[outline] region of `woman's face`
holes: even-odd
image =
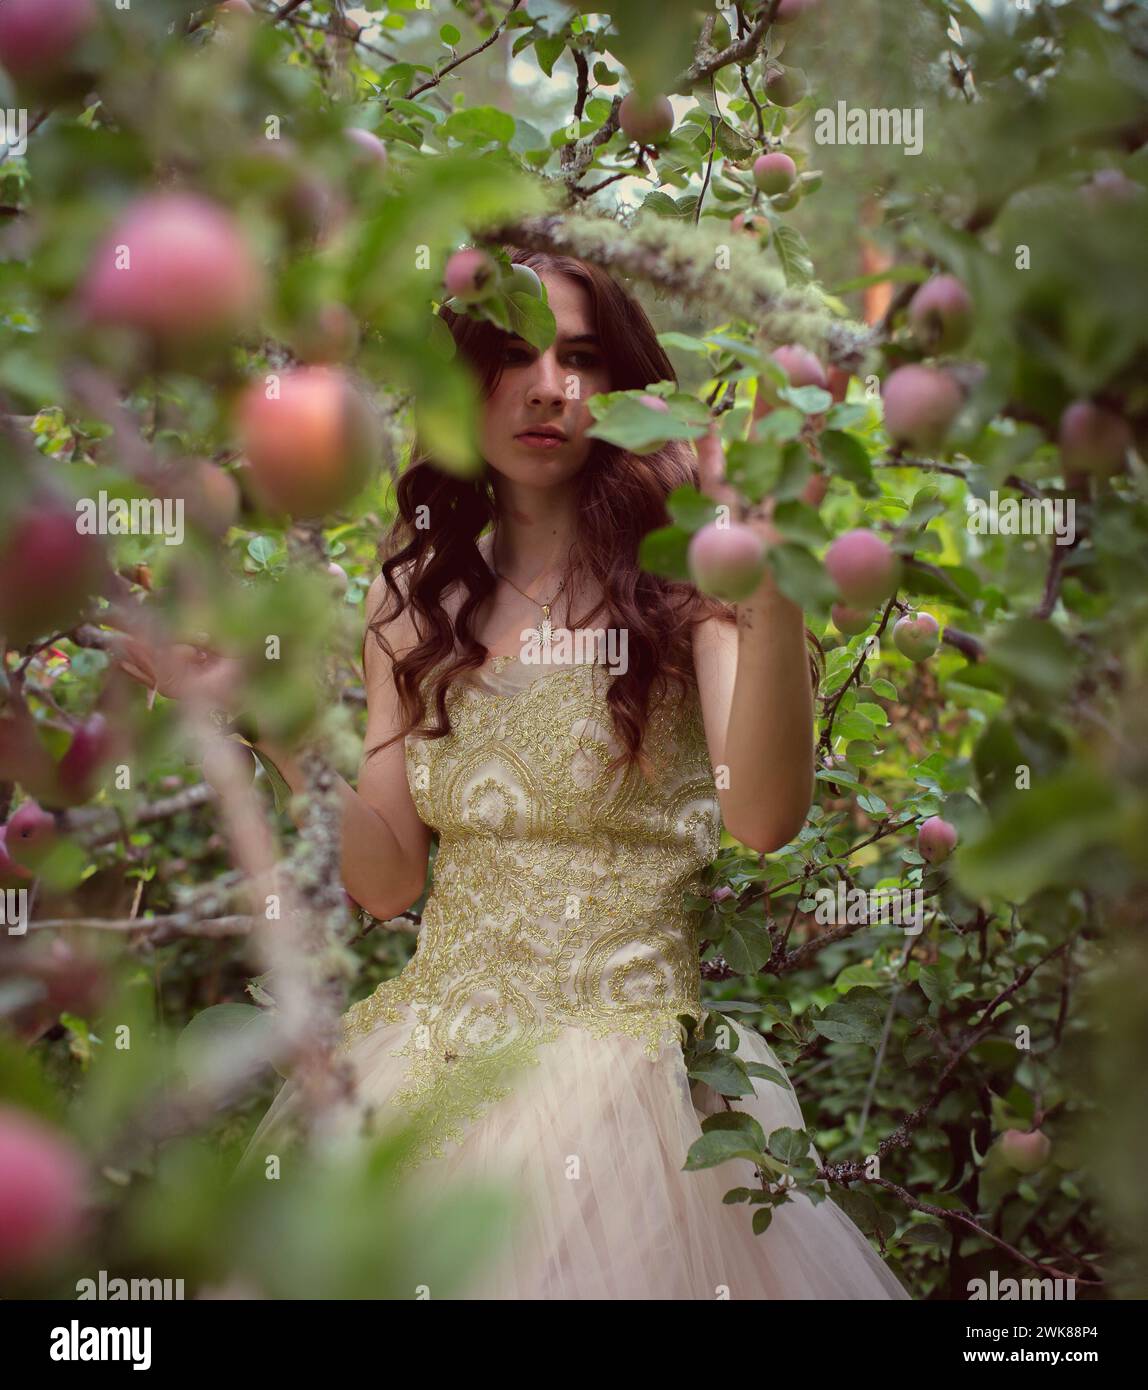
[[[543,354],[522,339],[512,338],[506,342],[500,379],[485,403],[481,429],[482,455],[494,471],[508,480],[529,487],[549,488],[573,478],[585,464],[592,442],[584,433],[593,421],[584,402],[592,395],[610,390],[609,376],[594,324],[589,293],[583,283],[561,274],[542,274],[558,329],[555,341]]]

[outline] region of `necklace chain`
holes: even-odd
[[[554,630],[551,621],[551,607],[565,587],[566,578],[563,577],[554,593],[548,601],[542,601],[528,594],[507,577],[492,566],[492,571],[498,578],[502,579],[523,596],[540,607],[542,616],[537,629],[544,648],[549,648]]]

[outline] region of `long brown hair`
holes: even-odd
[[[696,458],[689,446],[675,440],[651,455],[633,455],[602,441],[595,441],[577,480],[578,535],[570,554],[572,570],[588,576],[602,590],[605,625],[628,632],[628,669],[611,680],[607,700],[622,753],[618,760],[649,771],[641,749],[652,697],[674,685],[686,691],[696,683],[691,640],[695,623],[712,615],[734,623],[735,610],[686,583],[659,578],[638,568],[638,546],[645,533],[670,523],[665,499],[679,485],[699,482]],[[432,739],[451,733],[445,700],[452,680],[486,662],[488,650],[473,634],[472,618],[496,587],[496,579],[477,545],[478,538],[497,518],[497,505],[488,467],[477,479],[460,479],[441,470],[416,446],[411,463],[396,483],[398,516],[379,550],[387,597],[368,629],[391,659],[405,729],[371,753],[410,733]],[[608,370],[611,390],[640,389],[659,381],[677,381],[672,366],[642,308],[602,269],[577,259],[512,249],[509,258],[540,273],[564,274],[588,290],[596,333]],[[507,337],[500,328],[442,308],[439,312],[448,325],[462,359],[470,365],[485,397],[498,385]],[[409,607],[419,642],[402,656],[397,656],[381,629]],[[441,600],[457,583],[465,595],[452,624]],[[434,517],[434,534],[414,523],[419,515]],[[427,719],[426,681],[433,718]]]

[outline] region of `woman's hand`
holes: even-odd
[[[770,495],[757,504],[751,506],[743,502],[735,488],[726,481],[725,473],[726,461],[718,424],[715,420],[710,426],[708,434],[696,443],[699,468],[699,490],[713,500],[730,508],[731,518],[753,529],[767,547],[780,543],[784,539],[772,524],[774,500]]]
[[[123,670],[150,690],[174,699],[194,699],[214,708],[229,709],[234,707],[240,695],[241,664],[233,659],[224,657],[192,644],[182,643],[157,645],[134,636],[120,633],[115,635],[110,644],[112,655]]]

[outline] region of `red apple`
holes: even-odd
[[[7,851],[7,825],[0,825],[0,889],[27,887],[34,876],[25,868],[13,860]]]
[[[95,24],[98,13],[95,0],[4,0],[0,7],[0,63],[17,84],[37,84],[54,78],[67,70],[74,52]]]
[[[83,720],[74,730],[71,741],[57,768],[57,777],[63,804],[70,806],[80,805],[92,798],[98,789],[99,775],[112,756],[114,741],[112,732],[104,715],[95,713]]]
[[[935,653],[939,645],[939,626],[936,619],[929,613],[923,612],[913,616],[905,615],[899,619],[894,628],[894,643],[902,654],[915,662],[923,662]]]
[[[1079,400],[1070,405],[1062,414],[1059,427],[1059,444],[1065,470],[1106,477],[1118,472],[1123,468],[1126,454],[1133,444],[1132,430],[1122,416],[1086,400]]]
[[[33,800],[29,799],[23,802],[11,816],[6,827],[6,848],[10,860],[22,867],[36,869],[57,839],[56,819]]]
[[[870,611],[865,611],[854,609],[842,604],[834,603],[831,608],[831,618],[834,625],[843,635],[851,636],[860,634],[873,624],[874,614]]]
[[[239,423],[255,489],[268,509],[305,517],[324,515],[349,503],[366,484],[377,449],[377,430],[369,406],[348,379],[335,368],[314,366],[283,373],[278,379],[278,395],[269,394],[263,383],[253,383],[239,404]]]
[[[755,531],[742,523],[734,522],[724,526],[713,522],[701,528],[692,538],[688,548],[688,566],[695,585],[703,591],[728,602],[736,602],[749,596],[760,583],[765,568],[765,548],[762,540]]]
[[[630,92],[621,101],[618,114],[620,128],[631,140],[643,145],[659,144],[671,134],[674,124],[674,111],[668,97],[659,94],[646,103],[636,93]]]
[[[86,1196],[85,1168],[72,1143],[29,1113],[8,1105],[0,1106],[0,1276],[33,1268],[56,1255],[80,1233]]]
[[[912,364],[897,368],[886,381],[883,392],[886,430],[897,443],[920,451],[931,452],[941,447],[962,405],[962,392],[954,377],[938,369]]]
[[[855,529],[833,540],[825,556],[825,566],[847,606],[860,609],[872,608],[887,599],[896,589],[900,566],[896,553],[877,535],[866,529]]]
[[[449,295],[465,303],[474,303],[489,298],[499,290],[499,269],[493,258],[483,251],[473,248],[467,248],[451,254],[444,272],[444,286]]]
[[[952,824],[936,815],[925,820],[919,828],[918,839],[918,852],[929,864],[940,864],[947,860],[958,842],[958,832]]]
[[[75,507],[54,496],[40,500],[30,499],[17,507],[0,537],[0,630],[14,646],[23,646],[39,636],[76,625],[93,593],[99,589],[107,575],[102,541],[96,536],[77,531],[78,516]]]
[[[1025,1174],[1035,1173],[1046,1164],[1051,1152],[1051,1142],[1040,1129],[1028,1132],[1011,1129],[1005,1131],[1000,1140],[1001,1153],[1007,1164],[1016,1171]]]
[[[784,153],[776,152],[762,155],[755,160],[753,167],[753,176],[756,187],[762,192],[768,195],[783,193],[790,187],[796,177],[797,172],[796,165],[792,158]]]
[[[949,274],[942,274],[928,281],[916,292],[909,306],[908,319],[918,341],[927,352],[937,354],[951,351],[961,346],[967,339],[972,327],[973,304],[968,291],[959,279]]]
[[[265,277],[262,267],[249,250],[239,224],[227,210],[197,193],[161,192],[138,198],[96,250],[80,293],[81,308],[91,323],[128,326],[168,344],[223,339],[252,325],[262,301]]]
[[[770,233],[770,227],[767,219],[759,213],[750,210],[735,215],[731,220],[731,229],[740,232],[745,232],[755,237],[763,245],[767,243]]]

